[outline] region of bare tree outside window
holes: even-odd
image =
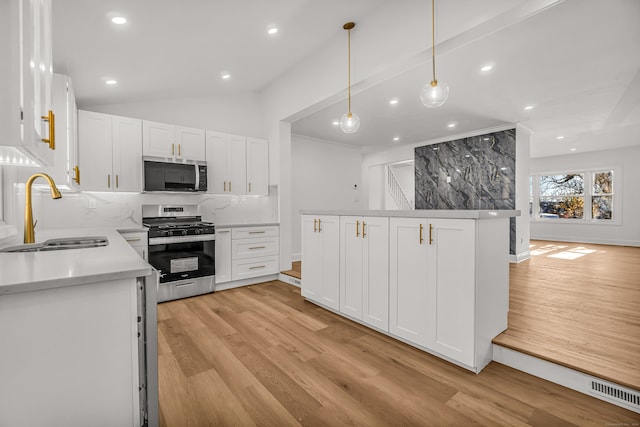
[[[584,174],[563,174],[561,175],[552,175],[540,176],[540,195],[539,202],[541,218],[563,218],[582,219],[584,215]]]
[[[599,220],[611,220],[613,217],[612,211],[613,201],[613,171],[607,171],[605,172],[597,172],[593,173],[592,207],[592,218]]]

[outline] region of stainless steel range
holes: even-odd
[[[215,281],[215,228],[213,223],[202,222],[199,205],[142,205],[143,226],[148,227],[149,263],[159,271],[159,287],[157,296],[158,302],[168,301],[213,292]]]

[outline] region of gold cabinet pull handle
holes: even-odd
[[[226,192],[227,191],[226,187],[227,187],[226,179],[223,184],[223,192]]]
[[[178,144],[178,155],[180,158],[181,154],[181,144]]]
[[[261,265],[259,266],[255,266],[249,267],[249,270],[261,269],[266,267],[266,265]]]
[[[230,180],[229,182],[229,192],[231,192],[232,191],[231,182]]]
[[[171,152],[172,150],[172,156],[175,155],[175,150],[174,152],[175,146],[176,145],[172,143],[171,145],[172,147]]]
[[[108,174],[108,188],[111,188],[111,181],[110,174]]]
[[[55,150],[55,116],[52,110],[49,110],[47,116],[40,116],[43,120],[49,123],[49,138],[42,138],[42,142],[48,143],[50,149]]]
[[[366,224],[364,220],[362,223],[362,238],[365,238],[366,236],[365,226]]]
[[[120,187],[119,186],[119,176],[117,173],[115,177],[116,179],[116,188]]]
[[[423,242],[423,224],[420,224],[419,227],[419,244],[422,244]]]
[[[359,235],[359,222],[357,219],[356,224],[356,237],[359,237],[360,233]]]
[[[265,249],[267,247],[265,246],[258,246],[254,247],[250,247],[249,250]]]
[[[318,232],[319,232],[323,231],[321,229],[321,221],[322,220],[318,219]]]
[[[248,185],[248,192],[249,192],[253,191],[251,189],[251,182],[249,182]]]
[[[74,175],[73,181],[75,181],[79,186],[80,184],[80,170],[78,165],[77,165],[73,168],[75,177]]]
[[[429,227],[429,244],[431,245],[433,242],[433,238],[432,234],[433,230],[433,226],[430,222]]]
[[[314,232],[317,232],[317,219],[314,219]]]

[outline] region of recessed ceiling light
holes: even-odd
[[[220,75],[220,77],[224,80],[226,80],[230,79],[231,75],[227,72],[222,72]]]
[[[392,98],[389,102],[390,105],[397,105],[399,101],[398,98]]]
[[[490,65],[486,65],[481,68],[481,71],[486,72],[491,70],[493,66],[489,64]]]
[[[267,32],[268,32],[269,35],[274,35],[278,32],[278,28],[274,26],[272,27],[270,27]]]
[[[524,110],[529,111],[527,110],[531,110],[535,107],[532,105],[528,105],[524,107]]]
[[[112,79],[108,80],[107,81],[106,79],[105,84],[110,85],[116,85],[117,83],[117,81]]]
[[[564,139],[564,136],[557,136],[556,138],[557,140],[561,140]]]
[[[127,22],[126,18],[118,16],[111,19],[112,23],[120,25],[124,24]]]
[[[456,125],[456,123],[452,123],[454,122],[450,123],[447,125],[449,128],[454,128]]]
[[[396,136],[397,137],[393,137],[393,141],[399,141],[400,139],[400,137]]]
[[[577,150],[576,148],[571,148],[570,151],[573,152]]]
[[[334,120],[332,123],[333,126],[338,126],[340,122],[338,121],[340,120]]]

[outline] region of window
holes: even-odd
[[[537,175],[532,175],[530,181],[530,217],[535,220],[546,221],[592,222],[612,223],[617,221],[616,212],[619,208],[615,208],[614,191],[614,169],[601,170],[563,172]]]

